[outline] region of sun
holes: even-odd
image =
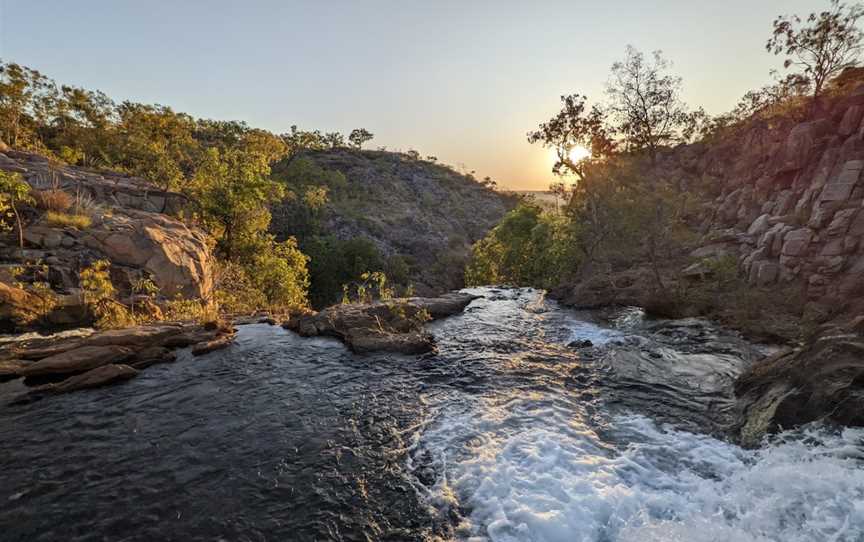
[[[569,158],[573,163],[578,162],[582,160],[591,156],[591,152],[586,148],[582,146],[575,146],[570,150],[569,154]]]

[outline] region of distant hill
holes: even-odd
[[[478,182],[472,177],[461,174],[448,167],[399,153],[338,148],[324,151],[308,151],[302,156],[322,169],[344,175],[344,186],[332,187],[321,217],[321,233],[344,240],[362,238],[372,241],[385,256],[401,255],[408,265],[409,278],[420,295],[462,287],[464,266],[470,254],[471,245],[485,235],[518,200],[514,196],[494,191]],[[279,236],[296,235],[290,204],[273,210],[271,230]],[[274,174],[286,168],[286,164],[276,164]]]

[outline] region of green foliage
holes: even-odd
[[[524,202],[515,209],[509,212],[495,228],[483,239],[474,245],[472,257],[466,269],[465,280],[467,285],[500,284],[530,285],[549,287],[557,285],[578,261],[573,252],[573,241],[568,222],[560,216],[544,213],[542,209],[530,203]]]
[[[96,328],[105,329],[127,327],[136,324],[134,316],[130,310],[116,300],[116,291],[110,279],[110,263],[106,260],[99,260],[80,271],[79,280],[83,293],[85,303],[95,319]]]
[[[364,238],[341,240],[329,236],[310,239],[304,248],[310,259],[309,267],[311,279],[310,300],[313,306],[319,307],[338,301],[342,285],[350,283],[365,273],[379,271],[383,271],[388,268],[388,263],[375,244]],[[402,275],[404,259],[394,263],[394,268]]]
[[[284,186],[269,179],[270,171],[268,157],[262,153],[243,152],[236,149],[221,150],[212,147],[206,154],[206,159],[202,162],[196,175],[194,190],[204,224],[218,237],[220,249],[229,260],[236,256],[238,247],[254,242],[256,236],[267,230],[270,220],[270,214],[267,205],[284,197]]]
[[[30,194],[31,188],[23,179],[19,173],[14,172],[0,171],[0,231],[13,229],[13,223],[17,229],[18,235],[19,247],[23,249],[23,222],[19,208],[21,204],[30,203],[34,201]]]
[[[296,239],[290,238],[282,242],[274,242],[271,237],[266,240],[266,246],[252,257],[247,267],[247,272],[252,282],[263,295],[269,308],[292,311],[304,308],[308,305],[307,293],[309,286],[309,274],[307,268],[308,257],[301,252],[297,245]]]
[[[791,80],[809,86],[812,90],[814,98],[818,98],[828,80],[849,67],[856,66],[859,62],[864,34],[858,26],[858,22],[864,15],[864,5],[857,3],[847,5],[837,0],[829,0],[828,8],[820,12],[814,12],[804,19],[796,15],[779,17],[773,22],[773,34],[766,44],[766,50],[775,54],[785,56],[784,69],[797,68],[798,72],[791,74]]]

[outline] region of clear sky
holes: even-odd
[[[295,123],[302,128],[345,131],[364,126],[376,135],[371,145],[418,152],[494,177],[504,188],[544,189],[553,178],[549,152],[526,143],[525,134],[557,111],[560,94],[578,92],[600,100],[610,65],[621,57],[628,42],[645,51],[662,49],[685,81],[685,100],[716,114],[730,109],[744,92],[768,82],[768,71],[781,62],[763,50],[774,17],[782,13],[806,13],[827,4],[827,0],[494,0],[354,0],[350,1],[230,0],[0,0],[0,58],[34,67],[59,82],[101,90],[115,99],[164,104],[199,117],[245,120],[251,125],[282,133]]]

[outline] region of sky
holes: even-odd
[[[163,104],[198,117],[240,120],[281,134],[295,124],[304,129],[347,132],[361,126],[376,134],[370,146],[434,155],[446,163],[492,177],[505,189],[544,190],[553,180],[551,151],[527,143],[525,134],[558,111],[560,95],[578,92],[600,102],[611,64],[623,57],[627,43],[647,52],[660,49],[684,79],[684,101],[716,114],[729,110],[746,91],[770,82],[769,71],[783,63],[763,50],[775,16],[786,13],[809,13],[827,4],[827,0],[516,0],[351,0],[145,0],[0,0],[0,58],[33,67],[59,82],[103,91],[114,99]]]

